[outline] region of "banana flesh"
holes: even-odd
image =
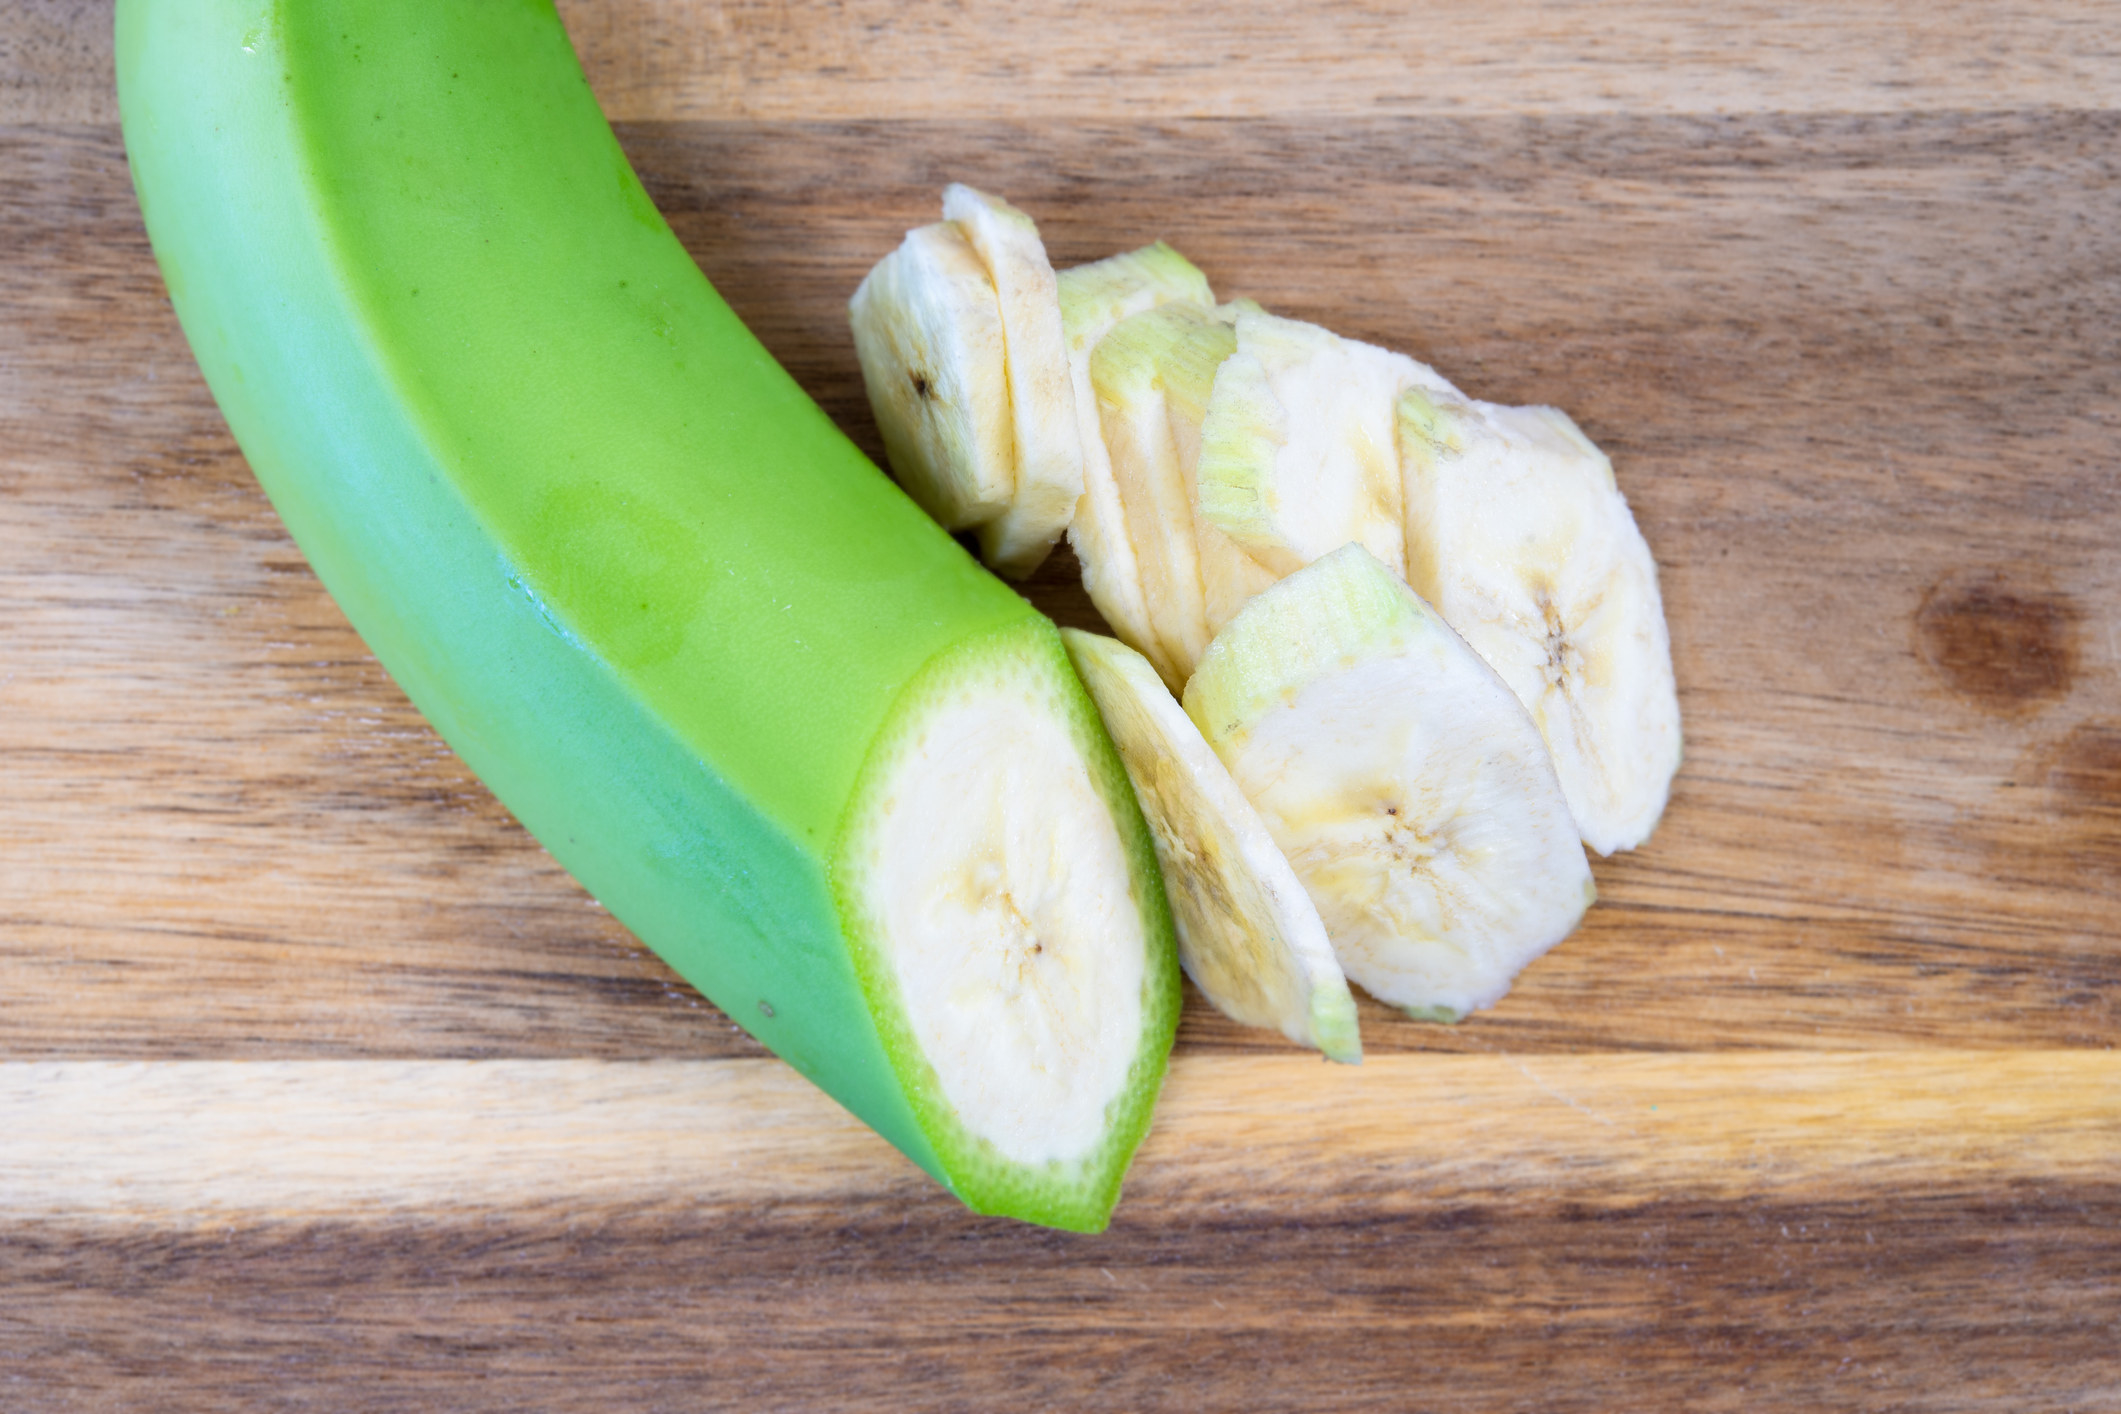
[[[1129,844],[1114,821],[1114,795],[1125,783],[1100,779],[1086,764],[1082,741],[1098,727],[1031,665],[992,653],[944,671],[918,694],[855,802],[842,894],[868,926],[865,979],[897,1003],[878,1012],[898,1020],[887,1044],[942,1094],[925,1121],[962,1129],[973,1151],[990,1150],[1008,1164],[1090,1168],[1109,1139],[1109,1110],[1138,1079],[1152,948],[1140,903],[1128,883]]]
[[[1233,330],[1215,311],[1173,302],[1119,322],[1096,347],[1089,365],[1103,435],[1141,569],[1149,617],[1171,687],[1181,686],[1212,637],[1205,594],[1201,545],[1196,529],[1188,460],[1197,455],[1199,421],[1218,365],[1235,347]]]
[[[1103,717],[1144,809],[1171,901],[1182,966],[1202,992],[1223,1013],[1244,1024],[1279,1029],[1288,1039],[1343,1062],[1358,1062],[1361,1054],[1356,1007],[1317,910],[1251,804],[1145,658],[1113,639],[1064,628],[1068,651]]]
[[[945,529],[962,530],[986,523],[1007,508],[1016,488],[1016,460],[1000,305],[986,268],[958,228],[947,222],[917,228],[866,276],[850,301],[850,321],[867,393],[897,481]]]
[[[1252,597],[1277,578],[1241,550],[1204,514],[1197,475],[1201,458],[1203,425],[1218,372],[1236,347],[1234,325],[1250,305],[1244,302],[1212,309],[1189,303],[1165,305],[1119,323],[1099,345],[1091,361],[1091,379],[1116,485],[1140,563],[1149,618],[1162,652],[1157,667],[1174,691],[1180,690],[1213,636]]]
[[[1065,271],[1057,279],[1083,462],[1084,491],[1067,532],[1079,561],[1084,585],[1100,614],[1124,642],[1149,658],[1166,680],[1176,679],[1176,670],[1157,639],[1150,616],[1142,571],[1101,427],[1090,372],[1091,353],[1120,321],[1168,302],[1187,302],[1204,306],[1213,302],[1210,287],[1201,272],[1170,246],[1160,243]]]
[[[1499,1000],[1520,968],[1571,932],[1595,894],[1589,867],[1546,750],[1521,703],[1436,613],[1360,545],[1349,545],[1280,581],[1253,601],[1214,642],[1185,691],[1185,709],[1256,808],[1318,908],[1346,975],[1382,1000],[1432,1018],[1465,1014]]]
[[[1584,841],[1603,855],[1637,846],[1649,836],[1663,811],[1682,751],[1677,695],[1655,564],[1603,453],[1558,409],[1504,407],[1413,389],[1398,402],[1400,460],[1406,480],[1409,581],[1507,682],[1541,731]]]
[[[978,528],[982,559],[998,573],[1021,580],[1041,564],[1067,526],[1083,493],[1083,450],[1077,424],[1060,310],[1057,279],[1032,219],[1005,201],[961,184],[951,184],[944,192],[943,215],[959,227],[984,263],[998,296],[1014,438],[1016,475],[1013,495],[998,516]]]
[[[1237,352],[1220,369],[1206,415],[1198,477],[1205,518],[1275,577],[1288,574],[1351,541],[1361,544],[1396,574],[1404,571],[1402,488],[1395,441],[1393,406],[1401,389],[1411,385],[1450,386],[1411,358],[1254,308],[1236,317]]]

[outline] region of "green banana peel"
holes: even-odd
[[[116,63],[125,139],[143,212],[175,306],[215,398],[282,518],[354,626],[440,733],[549,850],[627,925],[709,998],[974,1208],[1081,1231],[1103,1228],[1153,1104],[1177,1020],[1178,977],[1162,883],[1131,789],[1050,623],[968,557],[844,438],[716,295],[660,217],[602,117],[549,0],[120,0]],[[946,682],[976,679],[1027,693],[1111,821],[1127,934],[1142,951],[1120,1083],[1077,1152],[1024,1159],[963,1123],[892,978],[898,940],[881,934],[849,841],[874,829],[880,757]]]

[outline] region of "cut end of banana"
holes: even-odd
[[[1590,901],[1592,877],[1539,733],[1508,688],[1431,609],[1362,547],[1351,544],[1281,581],[1254,600],[1210,647],[1186,693],[1185,708],[1259,813],[1318,908],[1346,975],[1389,1004],[1466,1013],[1495,1003],[1520,968],[1572,931]]]
[[[1032,219],[1003,199],[954,183],[944,192],[943,215],[959,227],[984,264],[998,297],[1014,437],[1016,475],[1014,493],[1001,513],[978,528],[982,559],[998,573],[1020,580],[1037,570],[1066,528],[1083,493],[1083,454],[1067,357],[1057,279]]]
[[[839,856],[838,887],[861,947],[860,968],[889,1052],[953,1186],[973,1207],[1065,1226],[1101,1226],[1129,1149],[1144,1127],[1176,1017],[1176,968],[1152,851],[1122,772],[1049,626],[983,641],[935,666],[913,687],[867,771]]]
[[[1553,408],[1499,406],[1411,390],[1399,400],[1399,441],[1406,486],[1410,582],[1509,684],[1545,737],[1582,838],[1602,855],[1646,841],[1662,814],[1681,755],[1680,718],[1668,636],[1653,558],[1615,481],[1610,462],[1565,414]]]
[[[1361,1051],[1357,1010],[1316,909],[1255,811],[1146,659],[1112,638],[1063,629],[1068,650],[1107,725],[1142,804],[1173,909],[1180,959],[1188,975],[1218,1009],[1243,1024],[1272,1028],[1341,1062],[1359,1062]]]
[[[952,531],[980,525],[1002,513],[1015,493],[1015,455],[1000,306],[983,262],[954,225],[939,223],[910,231],[901,245],[871,270],[850,301],[850,321],[866,389],[896,480],[931,517]]]

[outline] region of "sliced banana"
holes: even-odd
[[[867,392],[896,480],[929,515],[950,530],[962,530],[985,523],[1007,508],[1016,489],[1016,458],[1000,305],[985,265],[957,227],[944,222],[918,228],[870,271],[849,302],[850,322]]]
[[[1278,1029],[1291,1040],[1342,1062],[1360,1062],[1361,1052],[1356,1008],[1317,911],[1251,805],[1146,659],[1113,639],[1063,628],[1069,653],[1104,718],[1144,810],[1169,893],[1184,970],[1217,1008],[1240,1023]]]
[[[962,184],[951,184],[944,192],[943,215],[960,228],[985,265],[998,296],[1014,436],[1016,474],[1013,495],[1001,513],[978,528],[982,559],[998,573],[1021,580],[1038,568],[1066,528],[1083,493],[1083,456],[1065,347],[1056,277],[1032,219],[1007,202]]]
[[[1499,1000],[1520,968],[1571,932],[1595,895],[1589,866],[1544,744],[1513,693],[1419,597],[1363,547],[1351,544],[1290,575],[1252,601],[1212,644],[1185,692],[1185,709],[1258,811],[1319,910],[1345,974],[1384,1001],[1428,1016],[1459,1016]]]
[[[1400,460],[1405,478],[1410,582],[1508,683],[1543,734],[1583,840],[1603,855],[1647,840],[1663,811],[1683,751],[1678,703],[1655,562],[1615,481],[1610,462],[1564,413],[1545,407],[1503,407],[1410,388],[1398,402]]]
[[[1095,606],[1122,640],[1147,656],[1167,680],[1176,673],[1153,632],[1140,565],[1100,425],[1090,370],[1091,353],[1112,327],[1131,316],[1173,301],[1210,305],[1213,295],[1203,274],[1175,250],[1162,242],[1062,272],[1057,281],[1083,460],[1084,490],[1067,532],[1080,564],[1083,582]]]
[[[1392,410],[1400,390],[1413,385],[1449,389],[1448,383],[1407,356],[1341,337],[1317,326],[1254,310],[1237,316],[1237,352],[1221,367],[1207,412],[1198,474],[1203,515],[1259,564],[1280,577],[1352,541],[1363,545],[1395,574],[1405,569],[1402,490]]]
[[[1211,639],[1204,588],[1201,546],[1196,530],[1188,459],[1197,455],[1199,420],[1218,365],[1234,348],[1234,332],[1214,311],[1186,303],[1169,303],[1119,322],[1096,346],[1089,365],[1104,439],[1140,568],[1150,623],[1162,652],[1158,667],[1174,690],[1181,686]]]

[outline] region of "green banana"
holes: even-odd
[[[975,1209],[1083,1231],[1103,1228],[1162,1078],[1179,1004],[1170,919],[1148,836],[1126,778],[1051,624],[977,565],[842,437],[717,297],[656,211],[602,117],[549,0],[120,0],[116,59],[124,130],[142,210],[180,320],[230,426],[285,522],[356,628],[437,729],[559,860],[689,981]]]

